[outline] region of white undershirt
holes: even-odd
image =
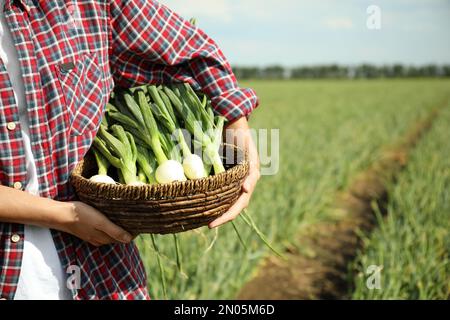
[[[70,292],[66,286],[64,273],[49,229],[34,226],[26,225],[25,230],[24,246],[21,270],[18,285],[14,299],[17,300],[59,300],[72,298]],[[15,97],[19,110],[19,120],[23,138],[26,158],[26,165],[29,182],[24,190],[34,195],[39,195],[39,187],[36,168],[33,155],[31,149],[31,145],[29,135],[29,128],[25,96],[25,90],[17,53],[7,24],[3,12],[4,0],[0,0],[0,56],[7,70],[13,89]]]

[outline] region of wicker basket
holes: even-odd
[[[212,221],[226,212],[241,194],[242,183],[248,174],[249,166],[247,155],[240,149],[231,145],[225,145],[223,154],[227,155],[225,162],[226,172],[203,179],[167,184],[160,184],[141,186],[114,185],[91,182],[88,178],[96,174],[97,168],[94,157],[89,153],[76,167],[71,176],[71,182],[80,200],[96,208],[107,216],[110,220],[119,225],[134,235],[145,233],[162,234],[176,233],[194,229],[207,225]]]

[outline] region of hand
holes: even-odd
[[[246,208],[248,207],[250,200],[257,183],[260,178],[260,164],[257,149],[251,135],[250,129],[246,118],[244,116],[227,127],[227,134],[232,134],[236,145],[242,148],[248,152],[250,165],[249,174],[243,184],[241,196],[239,198],[228,211],[223,215],[209,224],[209,228],[215,228],[233,220]]]
[[[132,236],[122,228],[116,225],[100,212],[94,208],[81,202],[68,202],[64,204],[66,214],[61,216],[65,217],[64,221],[60,221],[55,228],[71,234],[98,247],[103,245],[121,242],[122,243],[128,243],[132,241]]]
[[[0,222],[15,223],[32,225],[64,231],[73,235],[96,246],[119,242],[128,243],[132,240],[132,236],[124,230],[107,219],[102,213],[86,204],[79,202],[62,202],[46,198],[33,195],[23,191],[0,185]]]

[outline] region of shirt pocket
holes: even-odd
[[[63,97],[62,101],[65,105],[68,114],[69,128],[70,135],[76,136],[80,136],[86,131],[90,131],[97,130],[100,124],[105,103],[104,99],[103,80],[102,71],[98,65],[95,53],[83,53],[76,57],[59,64],[56,66],[58,78]]]

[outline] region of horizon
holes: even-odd
[[[286,66],[280,63],[278,64],[256,65],[248,65],[232,64],[233,67],[248,68],[260,68],[281,67],[287,70],[305,67],[312,67],[331,66],[335,66],[349,68],[356,68],[365,65],[372,66],[377,68],[386,67],[392,67],[397,65],[408,68],[411,67],[415,67],[417,68],[431,66],[435,66],[439,68],[446,67],[450,67],[450,62],[441,64],[435,63],[414,64],[396,63],[377,64],[368,62],[361,62],[363,63],[355,64],[324,63],[310,64],[303,64]]]

